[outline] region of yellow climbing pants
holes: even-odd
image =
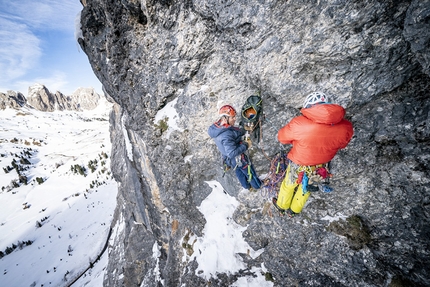
[[[291,210],[295,213],[300,213],[302,210],[309,197],[310,193],[309,191],[304,194],[303,193],[302,185],[300,184],[292,199],[291,205],[290,206],[290,210]]]
[[[288,164],[286,175],[281,185],[280,190],[278,194],[277,203],[278,207],[285,210],[289,209],[296,213],[300,213],[302,210],[310,194],[310,192],[303,193],[302,184],[298,184],[293,182],[291,174],[291,164]]]

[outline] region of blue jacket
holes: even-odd
[[[245,133],[244,130],[231,126],[221,126],[218,121],[209,127],[208,131],[209,137],[213,138],[227,165],[231,167],[235,167],[236,165],[235,157],[242,154],[246,151],[248,147],[246,143],[242,143],[242,137]]]

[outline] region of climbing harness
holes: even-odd
[[[238,168],[247,169],[248,177],[248,182],[251,182],[252,178],[251,165],[251,161],[249,155],[245,155],[245,153],[243,153],[235,157],[236,166],[232,169],[235,170]]]
[[[272,202],[275,207],[280,213],[281,217],[286,214],[292,218],[295,214],[300,213],[306,202],[311,192],[314,192],[320,190],[324,192],[330,192],[332,189],[326,185],[331,174],[329,173],[328,164],[322,164],[314,166],[303,166],[297,165],[290,161],[289,160],[285,175],[278,192],[276,192],[272,198]]]

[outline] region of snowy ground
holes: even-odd
[[[110,173],[110,156],[111,146],[109,136],[108,105],[101,105],[97,110],[82,112],[42,112],[25,108],[18,111],[9,109],[0,112],[0,273],[0,286],[66,286],[74,280],[96,260],[105,245],[116,202],[117,186]],[[91,280],[90,286],[102,286],[103,270],[107,263],[107,257],[103,256],[86,275],[72,286],[83,286]],[[79,172],[85,168],[84,175]]]
[[[117,185],[110,174],[110,156],[111,146],[109,138],[108,106],[101,106],[94,111],[78,112],[42,112],[26,108],[17,111],[10,109],[0,112],[0,279],[0,286],[30,286],[73,286],[102,286],[105,267],[108,261],[107,251],[99,258],[107,240],[116,203]],[[217,181],[207,182],[214,190],[199,206],[207,221],[202,238],[187,234],[182,241],[195,250],[191,255],[184,249],[184,261],[195,260],[200,264],[196,275],[209,279],[219,273],[234,273],[247,268],[239,254],[248,254],[255,259],[263,250],[254,251],[243,239],[242,232],[246,229],[232,221],[233,212],[240,203],[226,193]],[[248,271],[254,275],[238,279],[231,287],[268,287],[274,284],[264,280],[265,267],[261,266]],[[112,237],[118,232],[114,228]]]

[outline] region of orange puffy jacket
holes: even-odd
[[[278,140],[283,144],[292,144],[293,146],[288,155],[288,158],[295,163],[301,165],[315,165],[329,162],[335,155],[339,149],[345,148],[350,141],[353,135],[353,128],[351,122],[344,119],[345,111],[342,106],[335,104],[320,104],[311,107],[301,109],[302,115],[294,118],[286,125],[278,131]]]

